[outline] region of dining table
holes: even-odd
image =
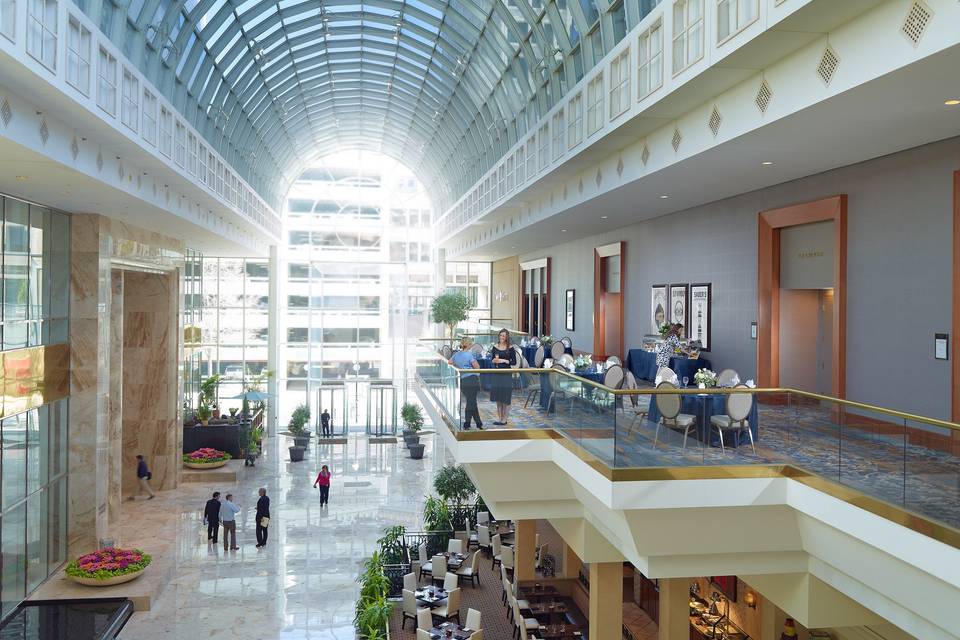
[[[555,640],[583,638],[583,626],[570,623],[556,623],[554,624],[541,625],[536,632],[537,638],[544,640]]]
[[[440,640],[448,638],[455,640],[467,640],[478,630],[465,627],[461,627],[458,623],[446,622],[430,629],[430,634],[431,640]]]
[[[627,355],[626,366],[634,375],[637,380],[655,381],[658,368],[656,362],[656,352],[639,349],[630,349]],[[680,380],[686,375],[691,382],[695,373],[701,368],[711,369],[711,361],[704,358],[688,358],[684,356],[670,357],[669,366],[677,375]]]
[[[719,436],[716,430],[710,428],[710,418],[715,415],[725,415],[727,395],[721,394],[709,394],[697,393],[695,394],[683,394],[681,402],[681,413],[695,416],[697,420],[697,437],[702,442],[707,442],[707,434],[710,434],[709,444],[713,446],[719,446]],[[756,396],[753,401],[747,420],[755,442],[759,440],[759,417]],[[650,396],[651,400],[647,416],[648,421],[655,424],[661,420],[661,414],[655,400],[656,396]],[[724,446],[740,447],[740,431],[734,437],[729,443],[725,439]]]
[[[538,346],[533,346],[529,345],[527,346],[522,346],[521,349],[524,358],[527,362],[529,367],[536,367],[536,363],[535,363]],[[544,348],[544,358],[551,358],[550,347],[548,346]],[[572,347],[565,347],[565,352],[573,356],[573,351]]]
[[[525,599],[529,601],[538,600],[547,597],[553,598],[558,596],[559,592],[554,585],[543,585],[538,583],[534,585],[519,586],[518,590],[520,599]]]
[[[544,372],[539,374],[540,382],[540,390],[539,399],[541,408],[552,412],[555,408],[556,402],[550,407],[550,398],[553,392],[553,379],[557,374],[550,374],[549,369],[545,369]],[[605,372],[598,372],[595,367],[584,368],[573,371],[576,376],[602,385]],[[583,397],[590,399],[593,393],[593,388],[589,385],[581,385],[584,391]]]
[[[455,570],[461,567],[466,558],[464,554],[445,552],[439,555],[442,555],[446,558],[448,570]]]
[[[432,609],[439,606],[447,599],[448,595],[444,589],[427,587],[426,588],[418,589],[414,592],[415,600],[428,608]]]

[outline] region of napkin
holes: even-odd
[[[756,385],[753,379],[748,379],[745,383],[747,387],[752,388],[756,388]]]

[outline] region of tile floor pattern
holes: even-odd
[[[169,552],[175,555],[175,575],[148,612],[135,613],[120,636],[123,640],[268,639],[353,640],[352,624],[360,560],[372,553],[385,526],[397,524],[420,528],[423,497],[432,485],[434,471],[441,462],[434,455],[432,437],[422,438],[427,445],[425,460],[411,461],[402,444],[370,444],[364,436],[351,436],[348,444],[315,446],[302,463],[289,463],[286,459],[286,438],[269,438],[265,444],[265,453],[254,469],[246,469],[235,486],[188,484],[175,491],[159,492],[156,500],[123,504],[123,517],[129,526],[145,526],[154,510],[175,513],[174,523],[160,534],[173,537]],[[234,493],[243,510],[237,520],[239,551],[224,553],[221,545],[208,545],[200,508],[212,490]],[[268,547],[255,549],[254,509],[258,487],[265,486],[271,499],[271,520]],[[312,484],[322,463],[330,464],[334,475],[329,507],[321,510]]]

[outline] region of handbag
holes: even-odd
[[[262,517],[260,520],[260,526],[264,528],[267,528],[270,519],[267,517]]]

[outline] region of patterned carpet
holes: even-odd
[[[771,464],[788,463],[960,529],[960,465],[954,455],[915,442],[901,433],[892,435],[869,419],[858,420],[857,416],[846,413],[840,427],[831,408],[818,405],[798,405],[760,404],[759,409],[759,432],[754,455],[744,434],[740,448],[728,446],[724,454],[718,446],[705,446],[702,441],[707,438],[691,435],[684,450],[682,432],[661,428],[657,448],[653,446],[657,426],[648,420],[639,420],[630,428],[635,409],[631,406],[614,411],[608,406],[598,409],[591,399],[584,399],[575,388],[570,395],[574,399],[559,402],[554,412],[546,413],[536,399],[524,408],[527,390],[515,391],[506,427],[495,427],[496,408],[485,392],[481,394],[479,406],[485,429],[555,428],[612,467],[667,467],[705,465]]]

